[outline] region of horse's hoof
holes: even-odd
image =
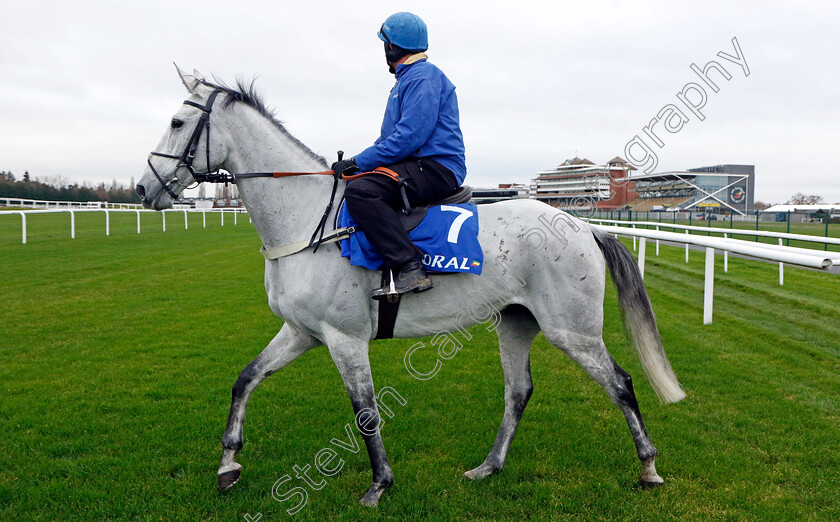
[[[374,497],[370,497],[372,496],[366,494],[360,501],[360,505],[367,507],[377,507],[378,505],[378,498]]]
[[[373,483],[366,495],[360,500],[360,504],[367,507],[376,507],[385,490],[391,486],[391,483],[383,484]]]
[[[642,489],[649,489],[661,486],[664,484],[664,479],[657,475],[653,477],[643,477],[639,480],[639,484]]]
[[[661,486],[664,482],[661,476],[658,475],[655,468],[655,456],[643,461],[644,470],[639,482],[640,486],[645,489]]]
[[[233,463],[224,471],[220,470],[218,474],[218,487],[220,491],[224,491],[228,489],[238,482],[239,478],[240,478],[242,466],[237,463]]]
[[[483,464],[482,465],[474,469],[468,471],[464,473],[465,477],[471,480],[479,480],[487,477],[499,471],[492,468]]]

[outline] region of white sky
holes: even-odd
[[[57,2],[0,0],[0,170],[12,170],[19,178],[27,169],[33,177],[63,176],[74,181],[127,183],[141,177],[147,153],[153,149],[186,94],[171,62],[233,83],[237,77],[251,78],[292,134],[331,161],[339,147],[352,156],[376,139],[392,77],[386,70],[382,46],[375,34],[384,19],[397,10],[419,13],[430,28],[430,61],[441,67],[457,87],[467,151],[468,184],[484,187],[506,182],[528,183],[537,173],[576,155],[600,163],[623,153],[625,145],[667,104],[681,105],[675,95],[689,82],[701,82],[689,67],[717,60],[733,77],[728,82],[711,72],[721,91],[708,89],[703,122],[682,107],[691,120],[675,135],[659,130],[665,147],[654,147],[661,171],[729,163],[756,165],[756,201],[785,202],[795,191],[821,195],[829,202],[840,202],[840,174],[834,169],[840,137],[840,3],[800,1],[681,2],[565,1],[322,1],[93,1]],[[737,65],[716,56],[719,51],[735,54],[731,38],[736,36],[751,73],[747,78]]]

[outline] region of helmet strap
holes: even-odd
[[[389,66],[389,70],[392,74],[396,74],[396,68],[394,64],[400,59],[413,53],[398,46],[385,42],[384,44],[386,61]]]

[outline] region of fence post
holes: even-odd
[[[164,211],[161,212],[162,217],[162,221],[163,231],[164,233],[166,230],[166,220],[165,215],[166,217],[166,212]]]
[[[106,208],[106,210],[104,210],[106,218],[106,236],[109,236],[110,234],[110,225],[109,216],[109,212]]]
[[[688,263],[689,261],[689,243],[687,242],[685,246],[685,262]],[[685,230],[685,233],[688,234],[691,232],[689,230]]]
[[[137,233],[140,234],[141,232],[140,212],[139,210],[138,210],[136,211],[137,217]]]
[[[703,324],[707,325],[712,323],[713,307],[714,277],[714,248],[706,247],[706,254],[705,276],[704,293],[704,307]]]
[[[728,274],[728,250],[724,250],[724,272]],[[728,238],[728,234],[724,233],[722,238],[726,239]]]
[[[828,238],[829,227],[830,217],[830,210],[826,210],[825,212],[824,210],[825,228],[825,237]],[[824,243],[824,250],[828,251],[828,243]]]
[[[184,212],[185,226],[185,230],[188,230],[188,222],[187,211],[185,208]]]
[[[75,212],[72,210],[67,210],[70,212],[71,216],[71,238],[75,240]]]
[[[202,212],[203,228],[206,228],[206,210],[203,210]]]
[[[790,233],[790,221],[791,213],[789,209],[787,212],[787,233]],[[786,244],[788,247],[789,245],[789,239],[787,239]]]
[[[656,241],[656,255],[658,258],[659,254],[660,241],[658,238]],[[660,229],[660,227],[658,226],[654,228],[656,229],[654,230],[659,231]]]
[[[646,237],[641,237],[640,239],[638,261],[638,265],[642,279],[644,279],[645,262],[646,244]]]
[[[234,218],[234,225],[237,225],[237,220],[238,210],[234,210],[233,212]]]
[[[757,210],[755,211],[756,219],[756,231],[760,230],[759,229],[759,211]],[[755,237],[755,241],[757,242],[759,241],[759,237],[757,234]]]
[[[26,214],[22,211],[18,213],[21,215],[22,221],[22,244],[26,244],[27,242],[26,218]]]
[[[221,223],[222,228],[224,225],[224,213],[225,215],[224,209],[220,209]]]
[[[784,280],[784,264],[783,262],[779,262],[779,282],[780,286],[783,286]],[[782,246],[782,238],[778,239],[779,246]]]

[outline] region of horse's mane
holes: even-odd
[[[224,82],[214,77],[215,84],[203,79],[201,83],[214,89],[218,89],[226,94],[225,107],[229,106],[235,102],[240,102],[252,108],[268,120],[293,143],[312,158],[320,162],[324,167],[328,166],[327,161],[323,156],[317,154],[290,133],[284,126],[282,122],[278,120],[273,110],[268,107],[261,96],[255,89],[255,79],[248,83],[241,79],[237,79],[235,88],[229,86]]]

